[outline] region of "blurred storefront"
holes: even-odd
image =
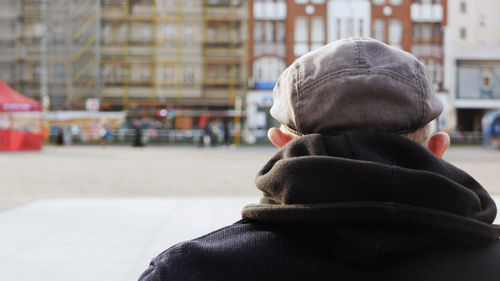
[[[480,136],[484,129],[481,120],[488,111],[500,109],[500,36],[496,19],[500,17],[500,1],[448,1],[447,25],[445,29],[445,88],[449,90],[449,97],[452,110],[449,120],[449,127],[459,134],[472,134]]]
[[[41,109],[41,103],[37,101],[24,96],[10,88],[4,81],[0,81],[0,151],[40,150],[42,147],[42,139],[41,122],[42,118]]]

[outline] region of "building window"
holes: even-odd
[[[389,43],[390,45],[401,49],[402,29],[402,24],[400,20],[398,19],[391,19],[389,25]]]
[[[441,24],[439,23],[435,23],[434,26],[434,32],[433,36],[436,40],[437,39],[441,38]]]
[[[386,4],[386,0],[373,0],[373,4],[376,5],[384,5]]]
[[[163,27],[163,37],[166,39],[173,40],[175,36],[175,25],[172,23],[165,23]]]
[[[143,24],[141,28],[141,35],[143,42],[150,42],[152,37],[152,30],[150,25],[148,24]]]
[[[163,80],[166,85],[170,85],[174,84],[174,66],[172,65],[165,65],[163,69]]]
[[[101,68],[101,78],[105,84],[108,84],[110,82],[111,78],[111,66],[109,65],[105,65],[103,64]]]
[[[412,27],[412,37],[415,39],[419,39],[420,37],[420,26],[418,24],[414,23]]]
[[[256,60],[253,65],[253,72],[255,77],[255,81],[260,82],[276,82],[279,76],[286,66],[284,61],[280,59],[273,57],[263,57]]]
[[[392,5],[397,6],[402,4],[402,0],[389,0],[389,3]]]
[[[185,66],[184,69],[184,79],[183,77],[184,86],[193,86],[194,84],[194,68],[191,66]]]
[[[364,37],[364,23],[363,19],[359,19],[359,31],[358,36],[360,37]]]
[[[467,34],[466,33],[466,28],[460,28],[460,38],[462,39],[466,39]]]
[[[336,23],[336,27],[337,39],[340,39],[342,37],[341,32],[342,25],[341,27],[342,22],[340,18],[337,18]]]
[[[127,26],[126,24],[122,24],[119,29],[117,41],[117,43],[120,43],[125,42],[127,35]]]
[[[295,3],[298,4],[307,4],[308,2],[308,0],[295,0]]]
[[[486,16],[484,15],[479,15],[479,24],[481,27],[485,27],[486,23]]]
[[[34,65],[33,68],[33,80],[35,81],[39,81],[42,73],[42,67],[39,65]]]
[[[353,18],[347,18],[346,20],[345,29],[346,33],[346,37],[353,37],[354,35],[354,22]]]
[[[283,22],[277,22],[276,25],[276,38],[277,42],[284,42],[285,40],[286,34],[285,23]]]
[[[381,41],[385,41],[385,24],[384,20],[380,19],[376,19],[373,23],[373,37],[378,40]]]
[[[176,31],[175,24],[171,23],[166,23],[163,25],[162,32],[163,33],[162,35],[164,40],[164,44],[168,46],[173,46],[175,43]]]
[[[424,40],[430,40],[432,38],[432,34],[431,25],[427,23],[426,23],[421,26],[421,38]]]
[[[141,68],[141,81],[144,82],[149,82],[151,77],[151,66],[149,65],[142,65]]]
[[[194,29],[191,27],[186,27],[184,30],[184,35],[183,40],[184,46],[192,46],[194,42]]]
[[[465,1],[461,1],[460,4],[460,12],[462,13],[466,13],[467,8],[466,3]]]
[[[163,4],[166,6],[170,6],[168,7],[172,6],[175,6],[176,4],[176,0],[166,0],[162,2],[164,3]]]
[[[265,22],[265,42],[269,43],[273,42],[274,36],[274,25],[272,21],[269,21]]]
[[[263,35],[262,22],[260,21],[255,21],[254,24],[254,41],[257,42],[262,42],[263,40]]]
[[[294,30],[294,53],[297,57],[298,56],[302,55],[309,51],[308,44],[308,22],[306,17],[296,17],[295,19]]]
[[[437,64],[432,60],[430,60],[426,62],[425,63],[426,66],[432,82],[435,83],[437,78],[437,73],[438,69],[437,68]]]
[[[107,24],[102,27],[101,36],[101,37],[103,44],[107,44],[108,43],[111,36],[111,26],[108,24]]]
[[[64,25],[60,24],[53,26],[52,32],[54,37],[53,36],[53,41],[55,44],[59,44],[64,43]]]
[[[325,30],[324,25],[325,25],[323,17],[314,17],[313,19],[312,17],[311,28],[311,38],[312,44],[311,49],[316,49],[322,47],[325,43]]]

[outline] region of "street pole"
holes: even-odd
[[[235,130],[234,137],[234,141],[235,147],[239,147],[241,144],[241,124],[242,104],[242,100],[241,96],[236,96],[235,99],[235,107],[234,126]]]
[[[48,13],[47,1],[42,1],[40,6],[41,10],[42,35],[41,38],[41,57],[40,92],[40,96],[42,104],[43,131],[45,139],[44,140],[45,144],[48,144],[49,138],[48,134],[49,130],[48,114],[50,109],[50,100],[48,92],[48,37],[48,22],[47,24],[48,17],[47,13]]]

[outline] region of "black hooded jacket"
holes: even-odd
[[[418,144],[399,136],[381,133],[356,132],[334,137],[311,135],[298,138],[285,146],[265,165],[256,178],[257,187],[265,193],[260,204],[244,207],[241,221],[197,239],[176,245],[156,257],[140,280],[229,280],[263,280],[422,281],[500,281],[500,226],[492,224],[496,214],[496,206],[486,191],[468,174],[435,156]]]

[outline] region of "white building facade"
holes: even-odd
[[[329,43],[339,39],[351,37],[370,37],[370,31],[371,5],[368,0],[329,0],[327,7],[327,18],[328,32],[327,37]]]
[[[453,109],[449,119],[449,126],[458,131],[482,131],[481,120],[485,113],[491,110],[500,110],[500,0],[448,0],[448,8],[447,25],[445,29],[445,42],[444,46],[445,64],[445,88],[449,90],[449,100]]]

